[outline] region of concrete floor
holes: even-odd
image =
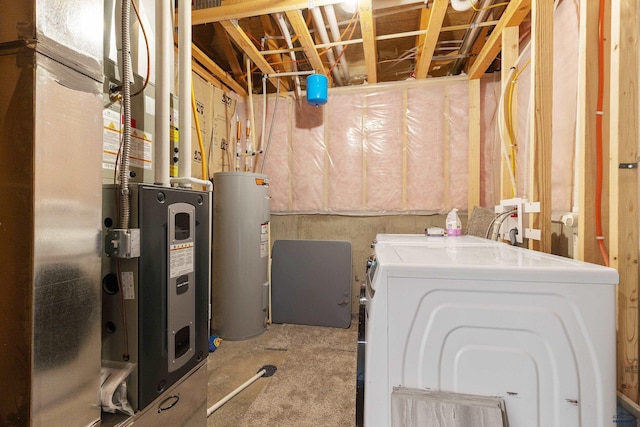
[[[270,378],[261,377],[211,415],[208,419],[208,427],[253,427],[257,426],[282,427],[298,426],[303,427],[347,427],[355,425],[357,322],[355,317],[350,328],[346,329],[284,324],[272,324],[266,332],[255,338],[243,341],[223,341],[218,349],[209,356],[208,406],[212,405],[256,374],[265,365],[275,365],[278,371]]]

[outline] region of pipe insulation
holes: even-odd
[[[341,37],[337,19],[335,13],[333,5],[327,5],[324,9],[334,43],[340,41]],[[345,56],[343,52],[345,48],[344,46],[340,45],[336,47],[336,51],[340,62],[342,74],[347,85],[350,84],[350,77],[348,69],[348,65]]]
[[[310,8],[316,29],[317,30],[321,40],[325,44],[330,43],[329,37],[327,32],[322,13],[319,7]],[[327,58],[330,64],[332,74],[335,80],[339,86],[343,86],[343,82],[342,77],[336,65],[336,59],[332,48],[328,48],[327,53]],[[319,73],[324,73],[324,70],[315,70]]]
[[[171,88],[170,79],[173,74],[172,68],[173,58],[173,37],[172,6],[170,2],[156,2],[157,9],[155,14],[156,24],[156,58],[155,62],[156,72],[155,128],[154,171],[154,181],[156,185],[170,186],[170,94]]]
[[[179,73],[178,77],[179,81],[179,112],[180,150],[182,154],[182,160],[179,169],[179,177],[192,177],[192,169],[191,165],[193,157],[191,140],[192,136],[191,127],[191,104],[192,70],[191,63],[192,57],[191,53],[192,37],[191,1],[187,0],[180,0],[178,11],[178,51]],[[188,182],[184,186],[191,186]]]
[[[119,170],[120,198],[120,206],[119,227],[122,229],[128,229],[130,220],[129,177],[129,163],[131,140],[131,101],[130,82],[131,68],[130,45],[130,2],[126,0],[122,0],[122,18],[121,22],[122,44],[121,58],[122,72],[122,101],[124,120],[122,132],[123,139]]]

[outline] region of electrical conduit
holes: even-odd
[[[130,217],[129,182],[129,163],[131,139],[131,103],[130,80],[131,69],[130,46],[130,5],[129,1],[122,1],[122,19],[121,23],[122,41],[122,50],[121,54],[122,60],[122,100],[124,120],[122,133],[123,137],[122,154],[120,160],[119,176],[120,190],[120,220],[119,228],[128,230]]]

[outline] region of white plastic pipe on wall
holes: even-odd
[[[179,83],[179,123],[181,160],[179,170],[179,177],[192,177],[191,166],[193,156],[191,140],[191,97],[192,85],[191,48],[192,42],[191,1],[187,0],[179,0],[178,23],[179,73],[178,77]]]
[[[325,8],[325,12],[333,40],[336,42],[340,40],[340,33],[338,24],[333,5],[326,5]],[[338,55],[342,70],[342,74],[347,85],[350,83],[350,77],[347,64],[346,59],[343,53],[344,47],[342,46],[336,46],[336,51]]]
[[[329,37],[327,32],[320,8],[316,7],[310,9],[312,14],[315,25],[321,40],[324,45],[330,43]],[[343,86],[343,81],[339,70],[335,66],[336,60],[332,47],[327,52],[327,57],[330,63],[330,66],[332,70],[332,74],[336,82],[339,86]],[[321,73],[325,70],[316,70],[317,72]]]
[[[173,63],[173,30],[172,19],[173,13],[171,3],[166,1],[158,1],[156,5],[155,21],[156,25],[156,55],[155,66],[156,70],[155,105],[155,116],[154,181],[156,185],[169,186],[170,182],[170,95],[171,85],[170,80],[173,75],[171,64]]]

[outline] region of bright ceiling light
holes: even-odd
[[[355,12],[358,7],[358,0],[347,0],[343,2],[338,4],[339,8],[345,12],[351,14],[355,13]]]

